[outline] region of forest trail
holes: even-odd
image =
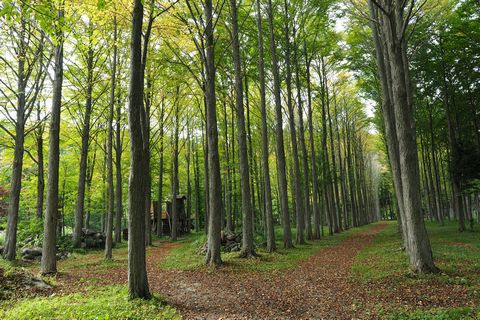
[[[377,224],[366,231],[352,235],[337,245],[323,249],[301,263],[295,268],[273,273],[261,272],[232,272],[226,268],[217,272],[193,271],[159,271],[154,265],[158,258],[157,252],[153,251],[148,260],[149,280],[152,290],[165,296],[168,302],[176,307],[186,319],[350,319],[358,317],[356,310],[367,300],[367,292],[360,286],[349,280],[352,265],[358,252],[372,241],[375,235],[386,227],[386,224]]]
[[[446,308],[469,306],[476,305],[466,286],[450,284],[440,281],[398,281],[391,277],[363,283],[351,277],[352,266],[358,253],[372,242],[376,235],[389,225],[386,222],[373,225],[366,230],[358,231],[335,245],[323,248],[293,268],[268,272],[233,270],[227,266],[214,271],[202,269],[186,271],[182,270],[164,270],[159,265],[163,258],[173,249],[177,248],[182,243],[158,242],[147,249],[147,266],[148,278],[151,291],[161,295],[187,319],[378,319],[378,306],[384,309],[414,306],[421,308],[441,307]],[[92,283],[96,287],[115,284],[123,285],[127,284],[127,258],[125,250],[121,256],[117,253],[115,265],[106,267],[102,265],[101,258],[94,264],[61,273],[57,278],[59,286],[54,290],[61,294],[90,290]]]

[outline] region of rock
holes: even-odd
[[[22,256],[30,255],[33,256],[42,256],[42,248],[38,247],[34,247],[32,248],[23,248],[22,251]]]
[[[96,234],[98,232],[93,230],[83,228],[82,231],[83,235],[86,236],[92,236]]]
[[[36,260],[41,260],[41,256],[28,254],[24,254],[26,255],[22,255],[22,261],[29,262]]]
[[[30,280],[30,285],[35,288],[40,289],[51,289],[52,287],[40,278],[32,277]]]

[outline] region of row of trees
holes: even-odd
[[[337,37],[328,13],[333,3],[303,8],[282,3],[269,3],[265,6],[259,1],[239,6],[234,0],[227,8],[191,2],[160,5],[152,1],[145,4],[135,0],[130,50],[124,36],[129,33],[130,17],[127,10],[119,4],[61,2],[42,7],[34,1],[12,1],[4,5],[2,19],[5,40],[9,45],[2,48],[3,88],[4,114],[24,115],[16,119],[8,117],[2,120],[6,158],[13,147],[14,173],[3,178],[12,182],[4,258],[15,259],[18,217],[25,219],[42,218],[44,210],[44,169],[48,170],[42,273],[56,272],[55,253],[56,239],[66,233],[72,235],[74,247],[82,243],[82,228],[96,226],[106,232],[105,258],[112,258],[112,244],[120,241],[124,215],[125,171],[130,156],[128,208],[131,296],[148,296],[144,247],[152,242],[150,221],[151,199],[155,197],[161,205],[166,195],[175,197],[181,190],[187,194],[187,212],[198,232],[203,227],[209,235],[207,264],[220,265],[220,231],[233,232],[241,227],[243,235],[242,257],[255,256],[254,233],[265,237],[268,252],[276,251],[275,224],[282,223],[284,247],[293,247],[291,223],[296,227],[295,242],[301,245],[307,239],[320,239],[326,224],[330,234],[378,219],[377,192],[379,180],[379,159],[368,143],[376,139],[369,131],[369,123],[355,94],[356,90],[340,62],[343,50],[335,44]],[[126,136],[125,104],[127,98],[130,136]],[[48,161],[44,161],[44,138],[48,136]],[[308,30],[320,26],[323,36],[314,35]],[[38,188],[23,188],[20,202],[21,183],[26,181],[28,187],[36,184]],[[29,63],[27,72],[16,70],[24,63]],[[20,82],[25,87],[13,88],[13,82]],[[23,104],[19,98],[27,90]],[[171,238],[177,238],[173,226]],[[24,172],[24,153],[27,166]]]
[[[164,199],[175,199],[177,194],[187,194],[187,217],[197,232],[204,229],[208,236],[207,265],[221,266],[220,233],[243,230],[242,257],[256,256],[255,234],[264,240],[268,252],[276,251],[276,225],[280,224],[284,248],[322,237],[325,225],[330,234],[377,220],[385,207],[396,213],[413,270],[423,272],[436,271],[423,220],[422,209],[439,222],[448,217],[458,217],[460,230],[465,230],[465,216],[473,223],[475,201],[478,209],[478,111],[478,75],[475,71],[478,48],[474,0],[433,7],[413,1],[384,1],[352,2],[350,22],[344,32],[335,22],[335,12],[348,9],[332,1],[302,3],[282,1],[178,2],[132,1],[52,1],[17,0],[2,3],[1,38],[6,45],[0,48],[1,139],[6,168],[1,178],[3,185],[11,184],[4,258],[16,259],[18,221],[44,218],[42,273],[56,272],[55,245],[61,235],[71,236],[74,247],[82,244],[82,228],[100,228],[106,235],[105,257],[111,260],[113,243],[120,242],[122,229],[128,220],[130,296],[149,297],[145,265],[145,246],[151,245],[154,231],[161,237],[161,228],[151,226],[152,199],[158,200],[160,215]],[[372,127],[363,106],[371,100],[378,105],[374,118],[380,136]],[[177,214],[173,205],[172,240],[176,240]],[[45,210],[45,169],[48,173]],[[413,32],[423,28],[431,33]]]

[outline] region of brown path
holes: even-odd
[[[292,269],[272,273],[262,272],[236,272],[228,268],[213,271],[201,270],[185,271],[160,269],[158,264],[178,243],[163,242],[157,247],[148,248],[147,267],[150,287],[153,292],[159,293],[187,319],[378,319],[375,310],[380,304],[385,309],[394,309],[407,306],[423,308],[465,306],[475,306],[477,300],[469,294],[467,287],[435,281],[423,282],[413,282],[397,281],[397,276],[362,284],[350,278],[352,265],[358,252],[371,243],[376,234],[385,228],[387,224],[377,224],[367,230],[350,236],[338,244],[321,250]],[[119,267],[105,269],[97,268],[71,271],[60,275],[58,292],[73,292],[87,289],[89,284],[79,280],[96,278],[95,286],[113,284],[127,284],[126,264]]]
[[[353,235],[337,245],[321,250],[294,269],[281,272],[275,274],[247,272],[237,273],[225,270],[217,272],[182,271],[160,272],[149,269],[149,279],[152,289],[163,294],[169,303],[173,304],[187,319],[351,319],[356,316],[354,303],[359,299],[364,301],[364,295],[358,287],[348,280],[352,264],[357,253],[370,242],[376,234],[385,228],[385,224],[379,224],[365,232]]]

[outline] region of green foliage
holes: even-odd
[[[180,319],[180,317],[173,308],[166,305],[160,297],[154,296],[151,300],[147,301],[139,299],[133,300],[128,300],[128,293],[126,288],[118,286],[113,286],[95,290],[93,289],[84,293],[79,293],[60,296],[54,296],[47,298],[38,298],[26,300],[12,305],[4,305],[0,310],[0,318],[5,320],[28,319],[102,319],[104,320],[113,319]]]
[[[43,220],[35,217],[28,220],[20,220],[18,224],[18,229],[17,238],[21,247],[21,245],[37,246],[41,246],[43,237]]]

